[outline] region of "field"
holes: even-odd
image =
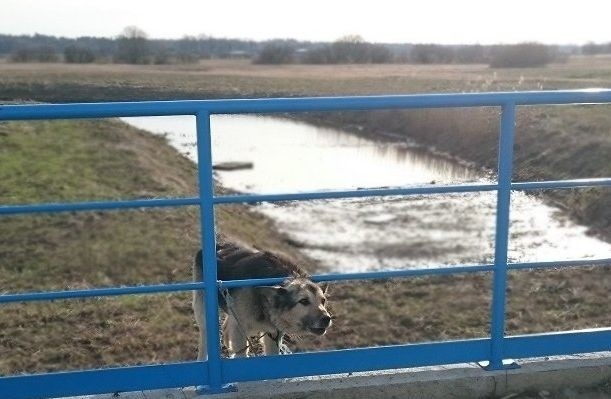
[[[569,88],[599,86],[608,87],[611,80],[611,60],[603,58],[580,59],[542,69],[493,70],[483,66],[422,66],[400,65],[368,66],[255,66],[239,61],[213,61],[191,66],[56,65],[0,63],[0,101],[48,101],[52,102],[188,98],[363,94]],[[198,244],[198,210],[190,209],[4,217],[0,226],[0,290],[8,292],[183,281],[190,280],[189,261]],[[113,120],[101,121],[86,120],[0,124],[0,204],[45,201],[122,198],[146,198],[175,195],[193,195],[197,191],[194,166],[168,146],[162,138],[150,136]],[[195,359],[196,334],[187,294],[124,297],[2,306],[0,313],[0,374]],[[335,325],[326,337],[296,339],[289,345],[297,351],[486,336],[489,330],[490,275],[478,275],[335,284],[331,289]],[[608,296],[611,284],[608,268],[582,268],[573,270],[511,273],[508,294],[508,334],[610,326]],[[515,148],[521,177],[546,178],[553,171],[558,179],[576,170],[586,175],[599,170],[602,176],[611,176],[610,115],[595,107],[571,107],[568,122],[554,109],[529,109],[518,123],[537,129]],[[218,207],[219,230],[261,247],[277,249],[299,258],[300,254],[275,232],[271,223],[249,208]],[[446,143],[459,150],[459,155],[481,167],[493,165],[496,115],[486,110],[472,117],[462,116],[462,140]],[[450,114],[400,115],[394,132],[411,125],[410,135],[443,152],[450,122],[462,114],[449,110]],[[382,134],[389,114],[375,113],[364,116],[339,115],[327,117],[312,116],[317,123],[376,126],[375,133]],[[603,205],[595,214],[609,222],[608,192],[587,204]],[[558,152],[543,154],[542,147],[531,147],[535,137],[545,136]],[[434,125],[441,140],[417,136],[426,121]],[[307,269],[315,273],[317,264],[301,257]],[[591,223],[604,236],[608,225]],[[486,158],[476,159],[480,152],[488,154]]]
[[[492,69],[484,65],[409,65],[397,64],[375,65],[284,65],[276,66],[254,65],[244,60],[214,60],[192,65],[138,66],[107,64],[76,65],[56,64],[24,64],[0,63],[0,101],[88,102],[113,100],[235,98],[252,97],[322,95],[349,95],[531,90],[545,90],[605,87],[611,86],[611,57],[572,57],[565,63],[551,65],[545,68]],[[514,180],[538,180],[611,176],[611,113],[608,105],[583,107],[519,107],[516,138]],[[498,128],[498,109],[488,108],[410,111],[341,112],[292,116],[310,120],[314,123],[335,126],[383,139],[411,140],[442,153],[457,157],[489,170],[496,169],[496,151]],[[611,200],[606,190],[545,192],[545,198],[565,208],[574,219],[591,227],[592,233],[611,239]]]
[[[192,65],[131,65],[97,64],[74,65],[68,64],[17,64],[0,61],[0,83],[2,100],[19,98],[53,102],[66,101],[126,100],[131,99],[163,99],[221,97],[245,97],[287,95],[325,95],[386,94],[520,90],[545,90],[593,87],[608,87],[611,80],[611,57],[573,57],[567,63],[551,65],[546,68],[492,69],[484,65],[421,65],[399,64],[365,65],[254,65],[244,60],[211,60]]]

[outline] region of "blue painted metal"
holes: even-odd
[[[597,329],[578,330],[567,332],[558,332],[507,337],[505,350],[507,356],[517,358],[563,355],[607,351],[611,350],[611,328],[601,328]]]
[[[498,183],[494,263],[495,267],[493,281],[493,290],[491,326],[491,355],[488,369],[503,369],[503,358],[506,292],[507,258],[509,236],[511,184],[515,117],[515,103],[507,103],[502,106],[500,129],[500,140],[498,162]]]
[[[430,276],[450,275],[455,274],[492,272],[496,269],[493,264],[488,265],[458,266],[438,266],[370,272],[315,275],[310,278],[316,282],[331,282],[359,280],[373,280]],[[565,261],[530,262],[518,263],[507,263],[507,270],[539,269],[598,266],[598,267],[611,266],[611,258],[603,259],[585,259]],[[284,278],[266,278],[262,279],[253,279],[222,281],[218,281],[219,288],[229,288],[263,286],[268,286],[278,284],[283,282]]]
[[[224,375],[235,382],[265,379],[271,379],[313,375],[404,368],[422,366],[475,362],[488,357],[491,339],[487,338],[476,339],[365,348],[294,354],[290,356],[273,356],[229,359],[223,360]],[[604,351],[609,349],[611,338],[611,328],[579,331],[515,336],[506,338],[506,354],[518,358]]]
[[[215,197],[214,201],[216,204],[247,203],[309,200],[351,198],[357,198],[377,196],[423,195],[431,194],[452,193],[461,193],[485,191],[494,191],[498,187],[494,184],[461,184],[457,185],[436,185],[409,187],[361,189],[354,190],[306,192],[302,193],[262,194],[248,195],[234,195]]]
[[[4,294],[0,295],[0,303],[23,302],[86,298],[91,297],[113,296],[133,294],[148,294],[183,291],[189,290],[204,289],[205,285],[201,283],[190,282],[188,283],[158,284],[154,285],[131,286],[119,287],[99,288],[75,290],[33,292],[12,294]]]
[[[207,364],[203,362],[182,362],[184,363],[163,364],[101,369],[12,376],[0,378],[0,399],[38,399],[80,395],[84,393],[95,394],[125,392],[141,390],[170,388],[180,386],[191,386],[202,383],[206,383],[207,369]]]
[[[158,207],[171,207],[191,205],[199,205],[200,200],[197,196],[196,198],[179,198],[157,199],[145,199],[118,201],[118,200],[102,202],[103,201],[87,202],[57,203],[37,204],[32,204],[0,206],[0,215],[38,213],[53,213],[66,212],[87,211],[110,210]]]
[[[374,188],[353,190],[305,192],[301,193],[283,193],[267,194],[214,196],[212,201],[216,204],[254,203],[265,202],[312,200],[319,199],[330,199],[387,196],[426,195],[446,193],[460,193],[494,191],[498,190],[496,184],[458,184],[454,185],[417,186],[386,188]],[[89,202],[56,203],[36,204],[10,205],[0,206],[0,214],[51,213],[85,211],[111,210],[158,207],[171,207],[191,205],[199,205],[200,201],[198,197],[186,197],[182,198],[142,199],[106,202],[101,201]],[[611,178],[594,178],[590,179],[581,179],[554,181],[528,182],[511,183],[511,190],[521,191],[547,189],[561,189],[611,186]]]
[[[418,366],[472,362],[484,359],[489,356],[490,338],[379,347],[296,354],[289,356],[272,356],[251,358],[225,359],[221,361],[223,373],[227,380],[236,382],[335,373],[402,368]],[[207,362],[186,362],[174,364],[135,366],[130,367],[14,376],[0,378],[0,392],[16,392],[14,399],[34,399],[79,394],[83,392],[98,393],[162,388],[206,384]],[[516,357],[544,356],[601,351],[608,350],[611,339],[611,328],[579,331],[515,336],[506,338],[506,354]],[[26,392],[23,387],[29,387],[30,391]]]
[[[205,284],[196,282],[101,288],[74,290],[34,292],[7,294],[0,295],[0,303],[6,303],[84,298],[93,297],[126,295],[133,294],[150,294],[191,290],[205,289]],[[475,266],[458,266],[442,267],[444,266],[370,272],[316,275],[312,276],[312,281],[321,282],[386,279],[446,275],[466,273],[494,272],[494,265],[477,265]],[[597,266],[611,266],[611,258],[604,259],[587,259],[564,261],[513,263],[507,265],[508,270],[536,269]],[[263,279],[257,279],[222,281],[217,282],[219,288],[228,288],[262,286],[275,285],[283,282],[284,278],[267,278]]]
[[[203,109],[212,114],[235,114],[319,111],[438,108],[463,107],[501,106],[509,102],[519,105],[566,104],[599,104],[611,102],[611,89],[587,89],[581,90],[539,91],[525,92],[462,93],[458,94],[426,94],[379,96],[254,99],[167,101],[125,102],[109,103],[52,104],[36,105],[0,105],[0,120],[66,119],[143,116],[195,115]]]
[[[466,266],[434,267],[420,268],[370,272],[335,274],[315,275],[310,278],[316,282],[325,282],[342,281],[402,278],[411,277],[471,273],[490,272],[494,270],[493,265],[481,265],[477,266]],[[242,280],[220,281],[218,283],[220,288],[252,287],[257,286],[268,286],[281,283],[286,279],[280,278],[266,278],[262,279],[248,279]]]
[[[227,383],[267,378],[276,378],[426,365],[489,360],[492,368],[501,368],[507,357],[523,357],[611,350],[611,328],[550,334],[505,337],[504,331],[506,275],[508,270],[571,267],[586,265],[610,266],[611,259],[581,260],[564,260],[549,262],[507,263],[509,210],[511,191],[592,187],[611,187],[611,177],[537,182],[511,182],[513,135],[516,105],[585,103],[590,104],[611,103],[611,89],[570,91],[449,94],[357,97],[224,100],[83,104],[13,105],[0,106],[0,120],[17,120],[169,115],[195,115],[197,122],[200,197],[35,204],[17,204],[0,206],[0,215],[106,210],[197,205],[201,212],[202,246],[204,250],[204,282],[101,288],[78,290],[0,294],[1,303],[182,291],[201,289],[205,291],[209,360],[198,362],[4,377],[0,378],[0,392],[16,399],[20,399],[206,384],[208,392],[224,392]],[[344,281],[364,279],[405,278],[414,276],[493,272],[493,298],[490,337],[481,339],[357,349],[243,359],[222,359],[220,355],[218,323],[217,288],[277,284],[283,279],[259,279],[217,282],[215,248],[214,206],[223,204],[402,195],[429,195],[464,192],[497,191],[497,220],[494,265],[474,265],[312,276],[314,281]],[[502,106],[498,183],[487,184],[437,185],[323,192],[214,196],[212,178],[209,118],[211,114],[349,110],[405,108],[471,107],[478,106]]]
[[[611,186],[611,178],[594,178],[590,179],[580,179],[556,181],[525,182],[511,183],[512,190],[520,191],[547,189],[563,189],[578,188]]]
[[[489,353],[489,338],[477,339],[377,347],[371,348],[360,348],[311,353],[299,353],[288,356],[282,355],[247,358],[237,358],[223,360],[224,375],[236,382],[302,376],[403,368],[421,366],[473,362],[486,358]]]
[[[212,164],[212,152],[210,122],[210,116],[208,112],[203,111],[196,114],[197,141],[199,168],[200,216],[201,228],[201,246],[203,250],[202,274],[205,282],[205,317],[207,328],[208,378],[208,389],[211,394],[225,391],[221,371],[221,364],[220,341],[219,328],[213,327],[218,325],[219,315],[218,307],[217,276],[216,246],[215,233],[215,220],[213,199],[214,193],[214,186]]]
[[[516,263],[512,263],[508,264],[508,270],[540,269],[552,268],[554,269],[571,267],[604,266],[611,266],[611,258],[605,258],[603,259],[585,259],[561,261],[530,262]]]

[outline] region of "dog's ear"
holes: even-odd
[[[267,298],[271,298],[277,295],[286,295],[288,291],[284,287],[280,286],[263,286],[261,287],[256,287],[255,289],[260,293]]]
[[[323,292],[324,295],[327,295],[328,290],[330,285],[328,284],[330,283],[326,283],[322,284],[321,288]]]

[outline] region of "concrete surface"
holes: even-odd
[[[466,398],[517,397],[519,393],[529,391],[551,391],[568,388],[572,389],[599,385],[611,379],[611,352],[565,357],[524,359],[519,362],[521,368],[509,370],[488,372],[473,364],[467,364],[344,374],[263,381],[236,384],[237,391],[214,395],[198,395],[193,387],[187,388],[102,395],[87,396],[70,399],[180,399],[211,398],[218,399],[251,398],[284,398],[288,399],[307,398],[315,399],[324,398]]]

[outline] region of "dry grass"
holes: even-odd
[[[189,281],[191,259],[199,245],[199,215],[197,209],[190,207],[177,209],[71,213],[30,216],[3,216],[0,230],[0,291],[17,292],[163,283]],[[85,121],[0,123],[0,204],[12,203],[141,198],[194,195],[197,190],[194,165],[165,143],[164,139],[135,130],[117,121]],[[189,293],[178,294],[127,296],[120,297],[5,305],[0,308],[0,374],[193,359],[196,351],[196,330],[193,324]],[[285,251],[288,247],[265,218],[240,206],[220,207],[217,212],[220,229],[259,246]]]
[[[42,216],[5,217],[0,227],[3,239],[0,243],[0,287],[10,292],[44,289],[65,289],[130,284],[188,281],[190,259],[198,244],[199,219],[195,208],[177,210],[95,212]],[[149,295],[4,305],[0,314],[0,344],[4,354],[0,362],[0,373],[5,374],[144,363],[189,360],[195,358],[196,340],[188,293],[179,294]],[[91,196],[91,184],[98,198],[146,196],[189,195],[195,192],[194,167],[157,137],[147,135],[115,122],[78,121],[74,122],[46,122],[34,129],[31,123],[2,124],[1,144],[11,143],[10,162],[25,171],[68,159],[80,164],[49,184],[46,173],[32,173],[27,200],[75,200]],[[332,287],[331,305],[337,318],[335,325],[324,338],[305,337],[290,344],[297,351],[380,345],[487,336],[488,332],[491,282],[488,274],[336,284]],[[534,332],[609,325],[607,293],[611,287],[608,268],[580,270],[514,273],[510,280],[507,327],[510,333]],[[270,221],[241,206],[218,208],[219,229],[254,245],[300,255],[274,229]],[[3,202],[20,202],[16,182],[4,179],[0,184]],[[62,154],[40,151],[28,143],[35,137],[41,147],[49,146],[61,136],[65,138]],[[95,148],[95,166],[78,154]],[[308,269],[315,273],[317,265],[309,263]]]
[[[79,101],[230,96],[328,94],[363,94],[609,86],[611,63],[608,58],[572,59],[569,63],[531,70],[493,70],[483,66],[256,66],[239,62],[207,62],[197,66],[176,67],[97,65],[0,64],[0,95],[4,100]],[[0,289],[4,292],[182,281],[189,280],[189,260],[199,241],[199,219],[196,209],[26,216],[4,217],[0,226]],[[112,120],[0,124],[0,203],[190,195],[197,191],[194,166],[166,145],[163,139],[139,132]],[[7,305],[0,308],[0,374],[195,359],[196,334],[187,293]],[[298,351],[487,336],[490,300],[490,275],[476,275],[337,284],[332,287],[332,305],[338,320],[326,337],[297,340],[291,345]],[[611,278],[607,267],[557,271],[512,273],[508,293],[508,331],[512,334],[610,325],[608,300]],[[582,175],[609,167],[608,137],[609,113],[577,110],[568,109],[569,122],[547,109],[531,110],[522,121],[534,137],[556,138],[561,152],[554,158],[527,139],[519,137],[516,161],[525,177],[542,177],[541,165],[550,164],[550,171],[558,171],[569,160]],[[441,143],[459,150],[466,159],[487,153],[480,163],[493,162],[497,115],[484,110],[472,115],[455,111],[465,136],[472,131],[470,140],[457,139],[448,133],[453,121],[433,112],[416,117],[388,118],[374,116],[364,121],[391,120],[397,128],[408,125],[410,133],[432,146],[421,132],[431,123],[436,124]],[[217,210],[220,230],[260,247],[277,249],[300,257],[267,219],[240,206],[222,206]],[[587,163],[589,151],[601,151],[602,166]],[[571,150],[576,148],[581,157],[574,159]],[[308,270],[316,272],[316,264],[309,264]]]
[[[481,91],[548,89],[594,87],[608,87],[611,79],[611,59],[607,57],[571,58],[566,64],[553,64],[546,68],[506,69],[492,69],[484,65],[413,65],[403,64],[369,65],[254,65],[242,60],[213,60],[194,65],[141,66],[109,64],[72,65],[66,64],[22,64],[0,63],[0,100],[29,99],[52,102],[143,99],[270,96],[275,95],[330,95]]]
[[[572,57],[565,63],[551,65],[545,68],[493,69],[483,65],[420,65],[398,64],[376,65],[254,65],[244,60],[212,60],[193,65],[140,66],[108,64],[75,65],[59,64],[22,64],[0,63],[0,100],[34,100],[51,102],[232,97],[421,93],[426,92],[459,92],[606,87],[611,86],[611,56]],[[607,176],[611,173],[611,114],[608,105],[591,107],[520,107],[518,111],[518,127],[515,151],[515,179],[520,180],[532,179],[536,180]],[[385,133],[407,138],[486,168],[495,169],[498,128],[498,109],[463,110],[430,110],[402,112],[327,113],[308,118],[316,123],[336,126],[379,137]],[[611,238],[611,204],[607,190],[589,190],[547,194],[547,198],[565,207],[574,219],[593,228],[593,233]]]

